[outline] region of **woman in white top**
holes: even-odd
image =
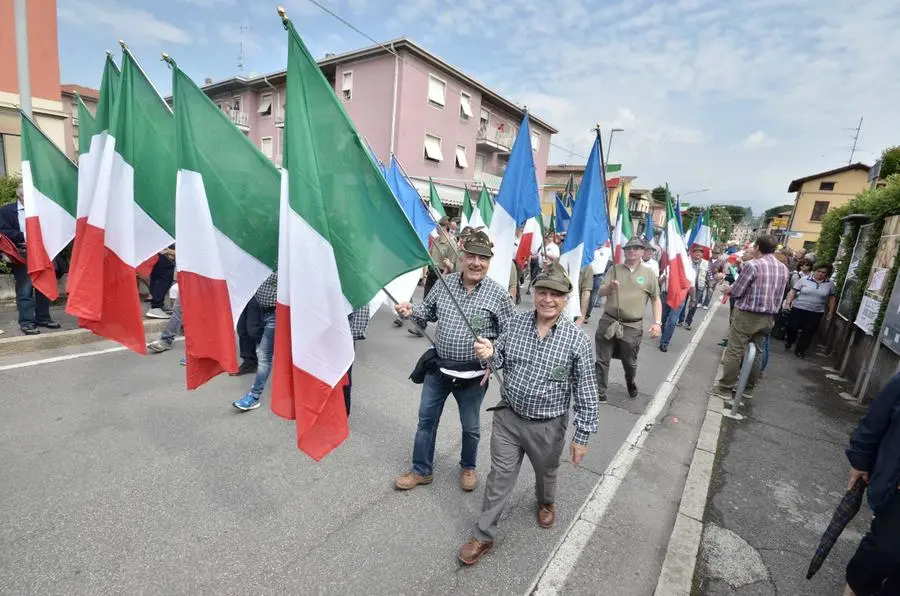
[[[784,306],[791,311],[786,330],[786,349],[790,349],[796,340],[796,356],[803,358],[818,328],[823,315],[830,321],[836,308],[835,284],[829,279],[834,270],[831,264],[816,265],[812,275],[798,280],[788,294]]]

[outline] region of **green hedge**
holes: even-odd
[[[871,238],[856,273],[860,280],[868,279],[881,237],[885,218],[894,215],[900,214],[900,174],[889,176],[884,186],[863,191],[845,205],[828,211],[823,221],[821,233],[816,248],[817,259],[821,262],[832,262],[836,257],[843,227],[841,219],[849,214],[862,214],[868,216],[870,223],[874,224]],[[850,243],[858,232],[858,224],[854,224],[844,240],[845,244],[845,253],[843,261],[837,266],[835,278],[838,288],[842,288],[852,253],[853,247]],[[900,258],[897,258],[891,272],[884,300],[875,323],[875,330],[880,327],[893,286]],[[853,300],[852,316],[855,317],[862,299],[867,283],[863,282],[857,286]]]

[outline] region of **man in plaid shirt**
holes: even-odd
[[[582,330],[563,315],[572,285],[561,266],[555,262],[547,271],[541,273],[535,281],[535,309],[515,316],[506,331],[492,344],[490,340],[478,338],[475,348],[478,357],[504,369],[502,401],[494,408],[491,443],[491,471],[487,480],[481,515],[474,531],[474,537],[460,549],[459,558],[466,565],[474,564],[493,545],[499,520],[513,490],[524,455],[528,456],[536,475],[537,522],[543,529],[551,528],[555,520],[555,500],[556,478],[564,445],[570,404],[574,400],[575,431],[570,448],[571,461],[578,466],[586,454],[589,435],[597,430],[598,396],[590,340]]]
[[[757,353],[747,386],[748,393],[754,388],[759,376],[762,354],[766,338],[774,326],[774,317],[780,311],[789,275],[787,267],[774,257],[776,242],[772,237],[764,236],[756,240],[755,248],[759,256],[742,264],[738,278],[732,286],[724,288],[723,293],[734,298],[734,306],[723,364],[723,374],[713,391],[729,400],[737,382],[745,350],[750,340],[756,344]]]
[[[470,327],[485,338],[496,339],[506,328],[516,309],[506,288],[486,276],[493,253],[490,240],[485,232],[477,231],[465,238],[459,272],[443,276],[446,284],[438,283],[429,292],[422,303],[414,307],[408,303],[399,304],[394,308],[404,319],[411,316],[416,323],[438,322],[434,343],[435,357],[425,376],[420,402],[418,426],[415,437],[411,471],[395,480],[396,489],[405,490],[431,483],[437,430],[446,399],[451,392],[457,401],[463,433],[462,440],[460,486],[465,491],[473,491],[477,483],[475,471],[480,431],[480,408],[486,389],[484,366],[476,358]]]

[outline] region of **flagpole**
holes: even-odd
[[[608,188],[605,174],[606,166],[603,148],[601,131],[599,121],[595,128],[596,138],[599,145],[599,164],[601,180],[603,185],[603,190],[607,195],[607,214],[608,224],[611,230],[613,225],[609,215],[611,212],[611,195]]]

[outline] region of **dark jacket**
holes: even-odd
[[[898,491],[900,483],[900,373],[893,378],[872,403],[869,410],[860,422],[850,441],[846,454],[853,468],[870,473],[870,482],[868,488],[868,499],[871,508],[877,515]]]
[[[16,246],[21,246],[25,244],[25,237],[23,232],[20,228],[18,218],[18,204],[16,201],[0,207],[0,232],[9,238]]]

